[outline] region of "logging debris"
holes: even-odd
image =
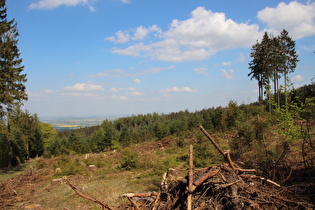
[[[163,175],[160,192],[156,193],[125,194],[121,197],[127,197],[131,205],[121,206],[118,209],[152,209],[156,210],[179,209],[185,209],[189,210],[194,209],[198,210],[215,209],[314,209],[314,204],[310,201],[304,198],[298,196],[287,188],[271,180],[255,174],[257,170],[251,169],[243,169],[233,162],[228,151],[223,151],[220,147],[204,128],[200,124],[200,129],[229,164],[223,164],[216,166],[211,166],[202,170],[195,170],[193,164],[193,149],[192,145],[190,146],[189,157],[189,164],[188,175],[182,175],[188,171],[170,169]],[[186,178],[179,179],[173,178],[177,176]],[[151,198],[153,199],[144,199],[144,197]]]

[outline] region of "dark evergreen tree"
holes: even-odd
[[[15,19],[8,21],[6,12],[7,10],[5,5],[6,1],[4,0],[0,0],[0,65],[0,107],[1,117],[4,117],[8,111],[12,110],[14,105],[19,105],[23,100],[27,100],[26,88],[24,84],[27,80],[26,78],[26,74],[23,74],[24,66],[22,66],[22,60],[20,57],[18,46],[18,41],[17,37],[19,36],[17,25],[14,20]]]
[[[285,93],[286,89],[287,74],[293,72],[295,68],[298,61],[298,57],[295,50],[295,42],[288,36],[288,32],[284,29],[278,37],[271,37],[266,31],[263,37],[261,42],[257,42],[252,48],[250,55],[253,59],[249,64],[249,68],[251,72],[247,75],[252,79],[256,79],[258,81],[259,91],[259,102],[261,102],[263,98],[263,89],[264,87],[268,93],[270,89],[270,80],[273,79],[274,100],[280,107],[280,97],[279,80],[282,74],[284,77],[284,81]],[[267,95],[269,100],[271,98]]]
[[[284,29],[278,37],[279,42],[280,46],[280,51],[281,53],[279,57],[281,62],[279,64],[279,70],[280,68],[284,78],[284,80],[285,100],[286,110],[288,109],[287,84],[287,74],[290,73],[294,72],[295,69],[298,61],[298,56],[295,50],[295,41],[293,41],[291,37],[289,37],[288,33],[289,32]]]
[[[6,144],[7,146],[2,148],[3,152],[7,154],[6,160],[8,161],[7,166],[11,167],[13,158],[13,149],[14,143],[11,139],[10,133],[9,118],[9,114],[15,105],[22,104],[23,100],[27,100],[26,88],[24,84],[27,81],[26,76],[27,75],[22,73],[24,69],[17,44],[18,44],[18,35],[17,25],[14,20],[7,20],[6,0],[0,0],[0,119],[3,123],[7,125],[7,132],[8,136],[5,138],[1,138],[0,141],[6,140],[6,142],[0,142],[2,144]],[[5,122],[5,117],[7,117],[7,122]]]
[[[264,88],[270,83],[269,79],[270,75],[270,54],[269,47],[271,46],[270,43],[271,42],[268,34],[266,31],[260,44],[258,41],[257,43],[253,45],[251,54],[250,55],[253,59],[251,60],[249,64],[249,69],[252,71],[247,75],[249,76],[251,80],[255,78],[258,82],[259,94],[258,100],[260,104],[261,103],[263,99]]]

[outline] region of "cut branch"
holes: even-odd
[[[193,192],[196,188],[196,187],[200,186],[203,182],[209,178],[213,177],[214,176],[219,173],[220,169],[211,169],[209,172],[200,177],[195,181],[194,180],[193,187]]]
[[[224,152],[222,149],[211,136],[204,128],[201,124],[200,126],[199,126],[201,130],[204,134],[211,142],[221,154],[229,164],[231,168],[235,171],[236,171],[236,169],[230,157],[229,152],[230,151]]]
[[[85,195],[78,191],[76,187],[69,182],[69,180],[66,180],[66,182],[76,193],[77,194],[82,197],[86,199],[94,202],[102,206],[102,209],[106,209],[105,208],[109,210],[114,210],[107,205],[108,204],[105,204],[102,202],[98,200]]]

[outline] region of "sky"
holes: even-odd
[[[6,0],[8,18],[16,21],[20,36],[18,45],[28,81],[26,83],[28,98],[23,108],[42,117],[146,114],[155,112],[165,114],[183,110],[196,111],[208,108],[227,105],[230,101],[245,104],[257,101],[258,95],[257,82],[248,78],[251,47],[258,41],[261,41],[263,33],[267,32],[276,37],[285,28],[296,43],[296,50],[299,55],[299,61],[294,72],[288,75],[295,88],[310,83],[315,76],[315,1],[305,0],[296,1],[254,0],[131,0]]]

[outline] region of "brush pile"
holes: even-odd
[[[168,180],[167,189],[163,190],[159,193],[146,193],[129,194],[122,195],[128,198],[131,202],[129,206],[125,206],[125,209],[183,209],[194,209],[198,210],[207,209],[314,209],[314,205],[307,200],[297,196],[292,192],[272,181],[248,172],[242,172],[238,174],[227,164],[221,164],[223,165],[210,167],[206,169],[201,170],[194,173],[193,190],[189,192],[189,181],[188,177],[178,180],[178,176],[168,175]],[[179,174],[183,173],[181,170],[176,173]],[[188,200],[191,195],[191,201]]]
[[[207,168],[195,170],[193,164],[193,146],[190,147],[188,176],[187,175],[187,170],[182,170],[170,169],[164,175],[161,184],[161,188],[159,193],[154,192],[150,193],[128,193],[121,196],[126,197],[130,201],[130,205],[124,206],[120,206],[119,209],[134,209],[138,210],[143,209],[161,210],[174,209],[185,209],[189,210],[194,209],[198,210],[219,209],[314,209],[314,203],[308,198],[304,198],[295,193],[292,189],[282,186],[275,182],[260,176],[256,174],[256,170],[252,169],[242,169],[232,161],[228,151],[223,151],[201,125],[200,128],[202,131],[223,156],[228,164],[222,164],[218,166],[211,166]]]

